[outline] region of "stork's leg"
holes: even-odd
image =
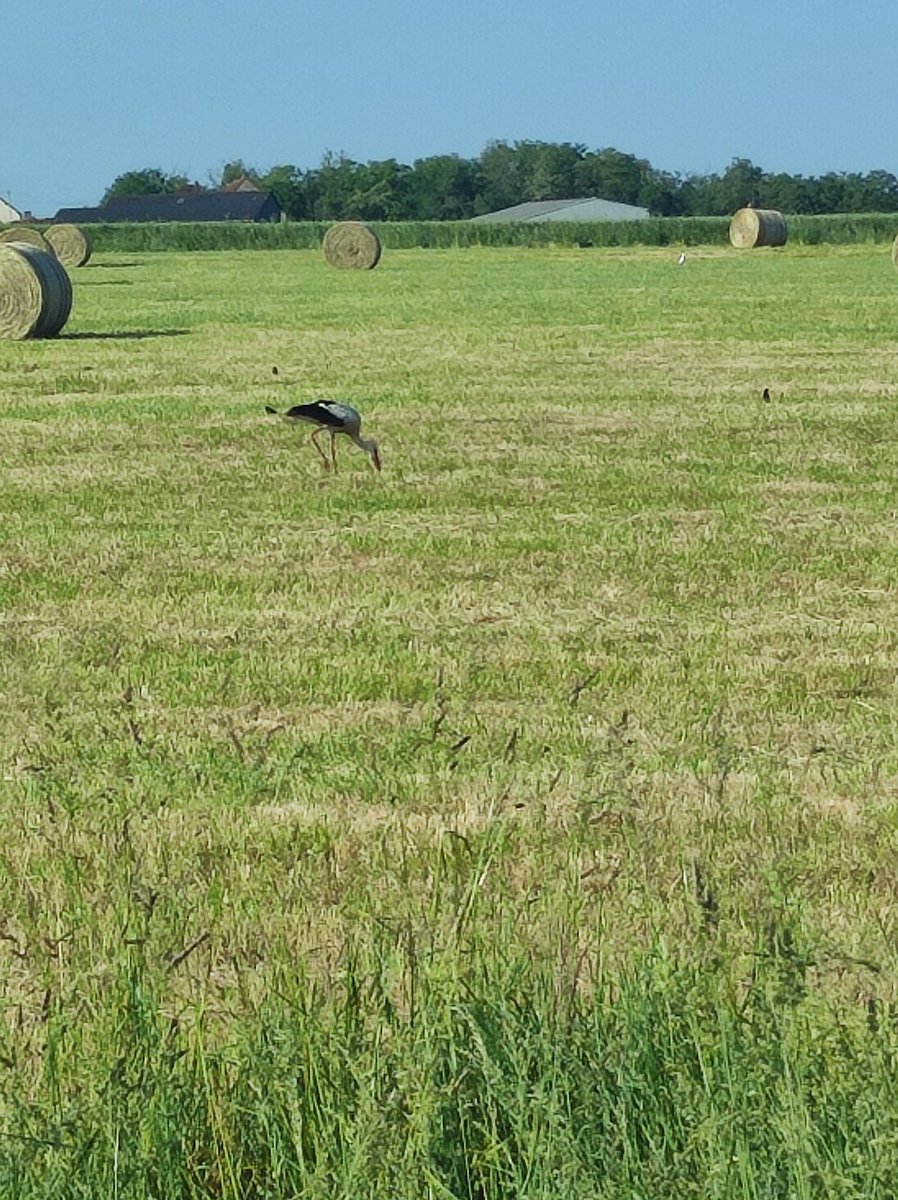
[[[323,430],[320,428],[316,428],[311,435],[311,440],[317,452],[322,459],[326,471],[329,467],[327,456],[316,439]]]
[[[331,458],[334,474],[338,473],[335,451],[336,439],[336,435],[332,430],[330,434],[331,442]]]

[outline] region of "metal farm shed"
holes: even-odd
[[[471,220],[481,222],[530,222],[563,221],[639,220],[649,217],[649,211],[642,207],[594,198],[535,201],[524,203],[476,217]]]

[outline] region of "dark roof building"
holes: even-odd
[[[531,222],[571,220],[580,221],[613,220],[632,220],[648,218],[650,212],[642,207],[590,197],[592,198],[538,201],[524,203],[476,217],[471,219],[480,222],[494,222],[517,221]]]
[[[212,191],[196,193],[157,194],[141,196],[114,196],[103,207],[62,209],[55,215],[54,221],[76,224],[146,222],[222,222],[227,221],[276,222],[281,219],[281,207],[272,192],[248,191],[228,192]]]
[[[77,208],[65,208],[58,210],[54,217],[47,218],[48,222],[61,223],[84,224],[101,222],[108,219],[103,215],[104,209],[97,207],[79,207]]]

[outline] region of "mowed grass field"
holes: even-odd
[[[0,1071],[0,1193],[10,1197],[466,1197],[893,1197],[898,1191],[898,743],[898,282],[886,245],[746,252],[696,247],[678,268],[676,250],[472,250],[388,252],[375,272],[335,272],[314,252],[100,255],[73,276],[76,303],[63,336],[49,343],[0,343]],[[329,395],[355,404],[382,450],[381,476],[344,438],[336,477],[325,474],[306,433],[263,412]]]

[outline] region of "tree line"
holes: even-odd
[[[527,201],[596,196],[609,200],[642,206],[657,216],[725,216],[746,205],[802,214],[898,212],[898,180],[890,171],[830,172],[816,177],[767,172],[744,157],[734,159],[721,174],[683,175],[655,169],[647,160],[610,148],[591,150],[580,144],[533,141],[493,141],[473,160],[450,153],[417,159],[410,165],[391,159],[361,163],[343,154],[326,153],[318,167],[305,170],[287,163],[260,170],[239,159],[227,164],[204,185],[154,168],[126,172],[113,181],[102,200],[115,196],[218,188],[245,176],[262,189],[273,191],[287,217],[296,220],[326,220],[435,221],[464,219]]]

